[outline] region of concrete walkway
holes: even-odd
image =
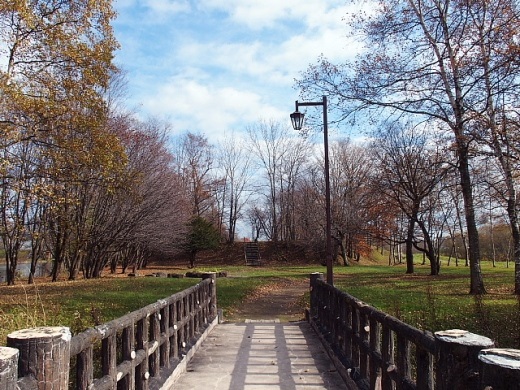
[[[204,342],[187,367],[187,371],[181,375],[174,385],[175,390],[203,389],[226,390],[261,390],[281,389],[285,390],[346,389],[345,385],[329,359],[318,338],[306,322],[288,323],[281,323],[273,321],[247,321],[243,323],[231,323],[218,325]]]

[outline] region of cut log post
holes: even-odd
[[[4,347],[0,347],[0,390],[17,390],[18,369],[18,365],[19,351],[14,348]]]
[[[217,285],[216,287],[217,276],[216,272],[210,272],[202,274],[202,278],[203,280],[207,279],[211,279],[211,284],[210,288],[211,294],[210,315],[212,319],[218,314],[217,311]]]
[[[314,289],[318,279],[324,281],[325,279],[324,274],[320,272],[310,273],[310,286],[311,298],[310,307],[311,305],[310,312],[310,316],[313,317],[317,316],[318,312],[317,308],[318,302],[318,300],[315,292],[313,295],[313,289]]]
[[[25,377],[33,377],[36,381],[38,389],[52,390],[67,389],[68,387],[70,360],[70,348],[71,334],[69,328],[63,327],[40,327],[30,329],[20,330],[12,333],[7,336],[7,343],[8,347],[19,349],[18,375],[20,378]]]
[[[464,330],[452,329],[454,330],[441,331],[434,333],[439,350],[439,356],[436,389],[443,390],[457,390],[461,389],[468,390],[478,389],[480,380],[479,377],[479,361],[478,357],[479,353],[482,349],[494,347],[494,342],[490,339]]]
[[[494,348],[482,350],[479,355],[479,359],[481,366],[481,382],[480,389],[491,388],[494,390],[516,390],[520,389],[520,350]]]

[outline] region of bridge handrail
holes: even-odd
[[[461,330],[452,330],[433,333],[420,330],[368,305],[355,297],[326,283],[321,273],[311,274],[310,310],[307,317],[326,346],[330,355],[348,386],[360,389],[430,389],[447,390],[455,388],[480,389],[491,386],[495,389],[507,389],[520,380],[520,351],[516,350],[494,348],[494,342],[488,338]]]
[[[9,367],[7,376],[0,375],[0,390],[13,388],[28,389],[38,388],[38,383],[51,383],[49,388],[90,389],[102,390],[119,388],[147,390],[150,385],[154,388],[167,378],[161,377],[162,373],[170,374],[196,342],[200,334],[217,319],[216,292],[216,273],[207,273],[198,284],[114,320],[87,330],[71,337],[68,328],[52,327],[30,329],[14,332],[8,336],[8,347],[0,348],[0,368]]]

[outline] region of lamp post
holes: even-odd
[[[323,110],[324,145],[324,158],[325,192],[326,224],[326,255],[327,277],[327,283],[333,286],[333,262],[332,249],[331,226],[331,211],[330,190],[329,167],[328,134],[327,111],[327,97],[323,96],[321,102],[295,102],[296,111],[290,115],[291,121],[294,129],[298,131],[302,129],[304,120],[304,114],[298,111],[300,106],[322,106]]]

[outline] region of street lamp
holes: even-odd
[[[328,136],[327,111],[327,97],[323,96],[321,102],[295,102],[296,111],[290,115],[291,121],[294,129],[298,131],[302,129],[304,120],[304,114],[298,111],[300,106],[322,106],[323,110],[324,145],[325,154],[324,155],[325,184],[326,230],[326,255],[327,277],[327,283],[333,286],[333,262],[332,249],[331,226],[331,211],[330,190],[329,167]]]

